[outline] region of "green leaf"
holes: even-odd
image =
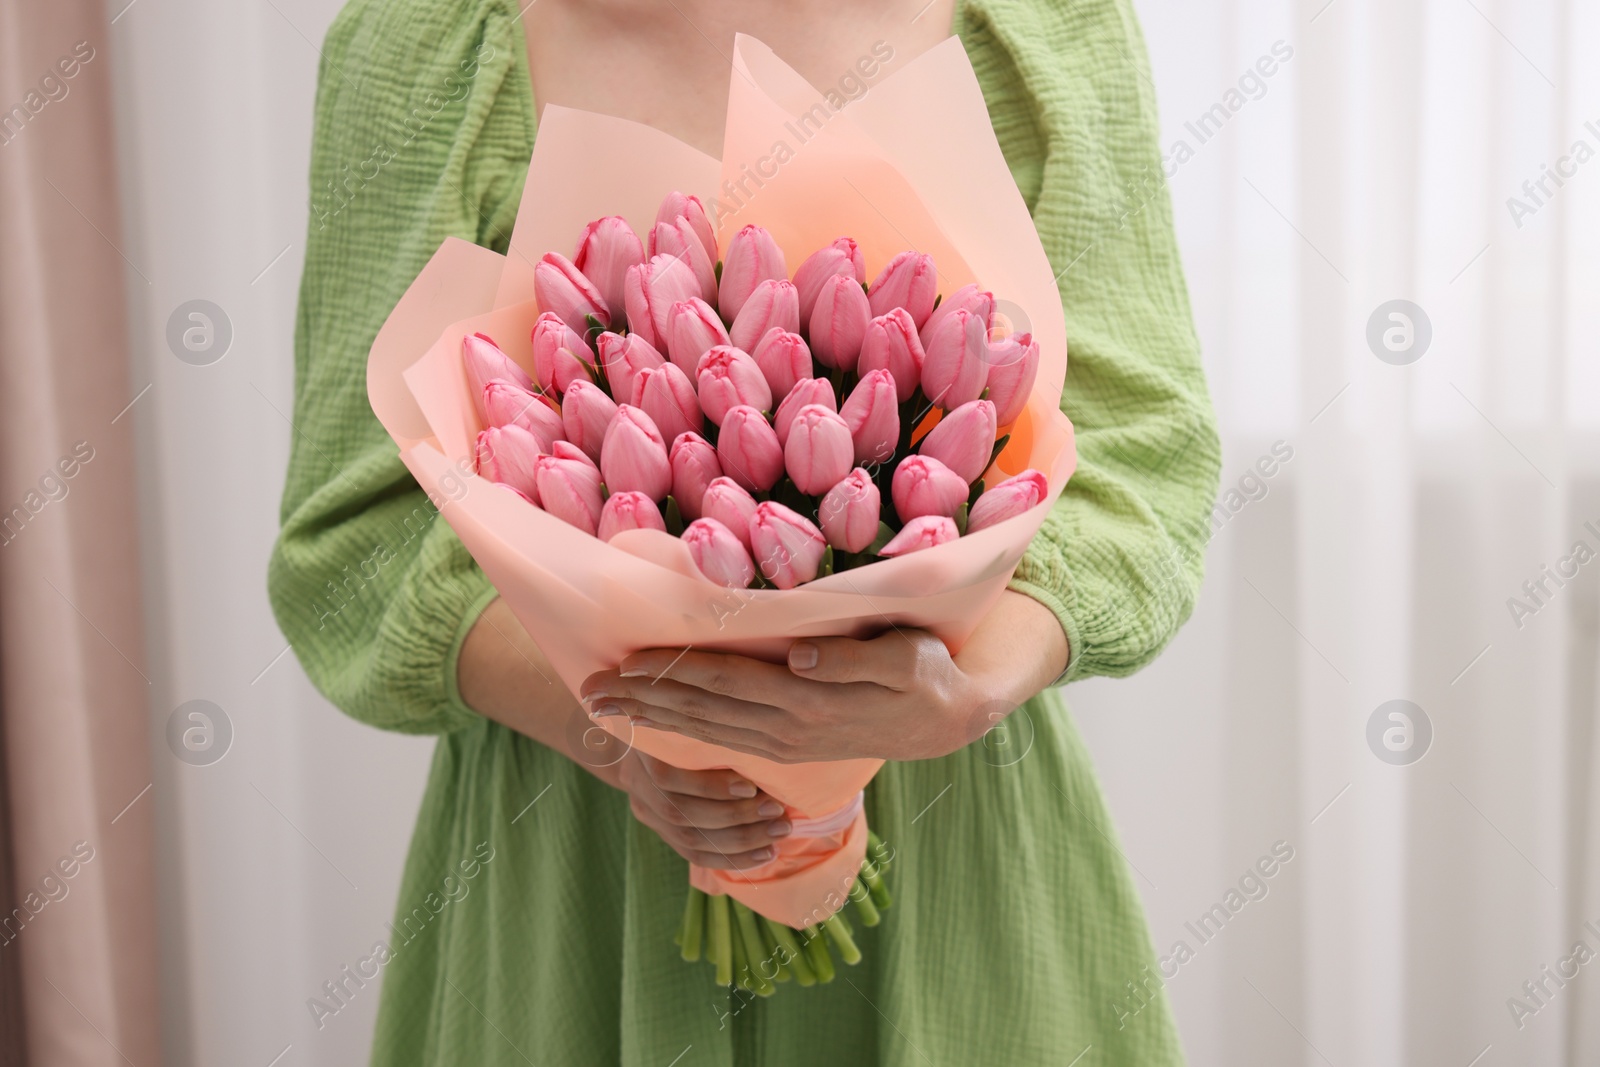
[[[683,532],[685,526],[680,508],[673,496],[669,494],[666,498],[664,506],[664,520],[667,531],[672,537],[679,537]]]
[[[818,577],[824,577],[834,573],[834,550],[831,545],[826,548],[822,558],[818,573]]]
[[[966,534],[969,509],[969,505],[963,502],[958,508],[954,517],[954,521],[959,534],[963,536]]]
[[[880,521],[878,534],[865,552],[875,555],[893,538],[895,531],[886,523]]]
[[[1011,435],[1007,434],[998,439],[991,453],[989,465],[993,464],[999,455],[1004,449]]]

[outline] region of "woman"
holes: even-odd
[[[440,736],[392,927],[374,1064],[1070,1064],[1171,1065],[1182,1061],[1139,904],[1085,753],[1052,681],[1132,672],[1152,659],[1192,609],[1219,454],[1164,191],[1143,47],[1128,0],[803,0],[782,4],[687,0],[352,0],[328,35],[318,97],[310,230],[297,336],[296,430],[270,587],[280,623],[313,681],[341,709],[378,727]],[[734,31],[761,37],[817,86],[857,96],[954,30],[972,58],[1003,150],[1056,267],[1073,347],[1062,405],[1077,425],[1080,466],[999,603],[956,658],[926,634],[894,630],[872,641],[801,641],[781,666],[680,650],[642,653],[588,681],[577,704],[409,476],[366,403],[366,351],[391,307],[442,239],[453,235],[505,250],[536,128],[536,100],[646,121],[718,155]],[[777,805],[728,772],[681,772],[634,753],[585,747],[590,715],[627,713],[644,728],[675,729],[790,759],[888,758],[866,795],[870,822],[894,850],[894,908],[860,936],[865,960],[826,987],[785,986],[767,1001],[715,986],[710,967],[681,962],[672,946],[690,860],[708,866],[751,866],[789,829]]]

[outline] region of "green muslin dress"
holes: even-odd
[[[327,35],[316,104],[309,232],[297,327],[293,448],[269,583],[276,616],[310,678],[335,705],[371,726],[439,737],[386,952],[374,1064],[716,1067],[727,1065],[1170,1065],[1183,1061],[1136,891],[1087,756],[1057,689],[1040,694],[986,741],[937,760],[887,764],[866,791],[870,822],[897,853],[890,878],[895,903],[876,929],[854,924],[866,960],[826,986],[783,985],[766,1001],[715,986],[710,966],[681,962],[672,941],[686,891],[686,863],[631,817],[626,798],[562,756],[469,710],[454,685],[458,646],[493,591],[447,524],[435,516],[367,404],[367,350],[389,310],[442,240],[451,235],[505,250],[536,129],[524,38],[516,0],[351,0]],[[1059,278],[1072,350],[1062,404],[1076,424],[1080,464],[1012,583],[1056,612],[1072,644],[1069,678],[1127,674],[1150,662],[1190,612],[1198,586],[1220,455],[1164,186],[1145,50],[1130,0],[959,0],[955,26],[978,74],[999,140]]]

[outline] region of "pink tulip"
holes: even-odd
[[[837,410],[835,395],[830,380],[823,378],[805,378],[796,383],[780,404],[774,415],[774,428],[780,443],[786,445],[791,425],[796,415],[802,408],[812,404],[820,404],[831,410]]]
[[[857,467],[831,488],[823,498],[819,507],[819,523],[828,543],[838,550],[855,553],[864,551],[878,537],[881,505],[880,491],[865,469]]]
[[[544,255],[534,270],[535,298],[541,311],[555,314],[572,329],[584,335],[589,328],[587,318],[592,315],[603,327],[610,325],[610,312],[599,290],[571,261],[558,253],[550,252]]]
[[[759,409],[746,405],[734,406],[726,412],[721,423],[717,446],[718,460],[724,472],[743,488],[751,492],[768,490],[777,482],[784,469],[783,449],[774,430]]]
[[[1022,413],[1033,388],[1039,367],[1040,351],[1038,343],[1027,332],[1010,336],[989,345],[989,364],[986,381],[989,399],[995,403],[999,426],[1009,425]]]
[[[738,536],[723,523],[711,518],[701,518],[689,523],[682,536],[696,565],[707,578],[716,583],[731,588],[747,588],[754,579],[755,569],[744,544]]]
[[[1030,510],[1048,497],[1049,487],[1047,479],[1038,471],[1029,469],[984,491],[973,504],[969,514],[967,529],[969,534],[1004,521]]]
[[[683,432],[676,437],[669,450],[672,473],[672,494],[677,502],[681,514],[691,520],[699,518],[703,514],[702,501],[710,484],[722,475],[714,447],[696,432]]]
[[[854,462],[860,464],[881,464],[893,459],[901,431],[895,381],[888,370],[876,369],[866,373],[856,385],[839,412],[850,431],[854,445]]]
[[[797,488],[807,495],[818,496],[826,492],[846,476],[853,464],[853,447],[850,430],[842,417],[821,403],[800,408],[793,420],[784,447],[785,469]]]
[[[565,432],[565,439],[578,446],[593,460],[598,461],[607,430],[619,407],[598,385],[582,380],[572,382],[563,397],[561,418]]]
[[[925,355],[916,327],[909,312],[902,308],[896,308],[886,314],[875,317],[867,325],[856,370],[863,375],[872,370],[885,369],[894,377],[897,400],[904,402],[909,398],[921,381]]]
[[[720,344],[701,356],[697,369],[697,383],[700,404],[707,418],[720,426],[729,409],[743,404],[764,412],[772,408],[772,393],[760,368],[752,357],[736,347]]]
[[[814,356],[826,366],[848,370],[855,368],[871,312],[867,296],[852,276],[832,275],[824,280],[809,321],[809,343]]]
[[[661,366],[666,359],[637,333],[623,335],[605,331],[598,338],[599,359],[604,368],[614,398],[625,401],[632,399],[635,379],[642,371]]]
[[[665,524],[657,504],[643,493],[632,491],[611,493],[603,505],[597,527],[597,535],[602,541],[609,541],[616,534],[625,530],[652,529],[666,532]]]
[[[646,342],[659,351],[666,347],[668,316],[673,304],[699,295],[699,283],[690,265],[671,255],[656,255],[643,264],[628,268],[624,281],[625,304],[630,332],[640,335]]]
[[[600,468],[609,492],[639,491],[655,501],[663,500],[671,488],[671,467],[665,444],[655,423],[641,408],[621,404],[605,436],[601,451]]]
[[[603,506],[600,473],[586,457],[579,453],[580,459],[555,455],[541,456],[538,461],[537,475],[540,503],[547,512],[592,535],[596,533]]]
[[[598,464],[581,449],[570,442],[563,439],[554,443],[550,453],[557,458],[577,462],[594,469],[597,475],[599,471]]]
[[[581,378],[587,380],[595,359],[593,351],[580,334],[572,329],[554,312],[545,312],[539,316],[533,328],[531,337],[535,376],[542,389],[558,396],[562,394],[570,383]]]
[[[699,197],[675,191],[664,197],[654,223],[671,222],[681,216],[687,218],[693,230],[699,238],[709,258],[714,262],[719,258],[715,232],[703,203]],[[652,247],[651,256],[656,253]]]
[[[731,343],[748,352],[774,327],[792,333],[798,333],[800,326],[797,290],[791,282],[783,279],[768,279],[758,284],[745,302],[729,330]]]
[[[936,459],[914,453],[902,459],[896,469],[891,482],[891,495],[899,517],[903,522],[924,515],[939,515],[953,517],[969,495],[968,483]]]
[[[462,338],[462,356],[470,393],[478,409],[480,417],[486,416],[481,404],[486,384],[496,379],[506,379],[531,392],[534,387],[533,379],[506,355],[487,335],[476,333]]]
[[[673,304],[668,316],[667,349],[671,360],[690,378],[694,377],[701,356],[715,346],[731,344],[729,335],[715,309],[698,297]]]
[[[947,411],[979,397],[986,383],[988,352],[986,326],[980,317],[964,309],[956,309],[930,329],[924,341],[925,353],[921,384],[923,392],[935,405]]]
[[[808,519],[789,508],[773,501],[759,503],[750,523],[750,531],[752,554],[761,573],[779,589],[789,589],[816,578],[827,544],[819,529]]]
[[[943,318],[959,308],[981,317],[987,331],[992,323],[996,302],[992,293],[981,289],[975,284],[967,284],[941,301],[920,328],[925,343],[931,329]]]
[[[510,486],[537,502],[538,494],[535,479],[536,463],[542,451],[534,434],[518,426],[491,427],[479,433],[476,439],[475,458],[477,472],[481,477]]]
[[[675,364],[664,362],[661,366],[643,371],[634,378],[634,390],[630,400],[631,405],[640,409],[653,420],[665,441],[675,440],[680,433],[702,430],[704,423],[692,383]]]
[[[757,503],[749,493],[731,478],[724,476],[711,480],[701,500],[702,516],[719,522],[731,530],[746,548],[750,548],[749,535],[749,524],[755,514]]]
[[[911,520],[878,551],[880,556],[892,557],[936,546],[956,539],[959,535],[955,522],[947,516],[924,515]]]
[[[968,483],[976,481],[988,466],[997,435],[996,411],[993,403],[987,399],[970,401],[947,413],[921,441],[917,451],[922,455],[938,460]]]
[[[773,397],[779,399],[785,397],[799,380],[812,377],[813,368],[810,350],[798,333],[773,328],[766,333],[751,354],[763,373]]]
[[[619,216],[610,216],[590,222],[580,237],[572,263],[593,285],[615,318],[620,316],[624,307],[624,280],[628,268],[644,261],[644,246],[627,221]]]
[[[724,256],[719,292],[719,309],[725,320],[734,321],[759,282],[770,279],[786,279],[788,275],[783,254],[769,232],[760,226],[748,225],[737,232],[731,240]]]
[[[687,264],[693,271],[698,283],[698,294],[706,299],[715,299],[717,291],[717,280],[714,261],[707,252],[688,219],[681,216],[670,222],[658,222],[654,228],[651,241],[652,254],[672,256]]]
[[[562,415],[546,397],[534,393],[507,379],[493,379],[484,387],[483,408],[488,426],[517,426],[532,433],[539,443],[541,451],[549,452],[555,441],[562,439],[565,432]]]
[[[833,275],[849,276],[859,283],[866,282],[863,257],[855,241],[848,237],[840,237],[826,247],[810,255],[795,272],[794,281],[798,293],[801,322],[809,321],[823,282]]]
[[[932,256],[907,250],[895,256],[872,283],[869,289],[871,311],[874,316],[885,314],[897,307],[907,310],[919,328],[933,311],[937,295],[938,279],[936,268]]]

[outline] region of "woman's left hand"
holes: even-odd
[[[868,758],[905,761],[941,757],[979,738],[1060,673],[1068,659],[1067,641],[1054,614],[1034,599],[1007,590],[957,657],[927,631],[893,628],[873,639],[807,638],[792,644],[786,664],[773,664],[733,654],[674,649],[647,650],[628,657],[617,670],[594,673],[585,683],[582,696],[593,717],[628,714],[640,726],[666,730],[786,763]]]

